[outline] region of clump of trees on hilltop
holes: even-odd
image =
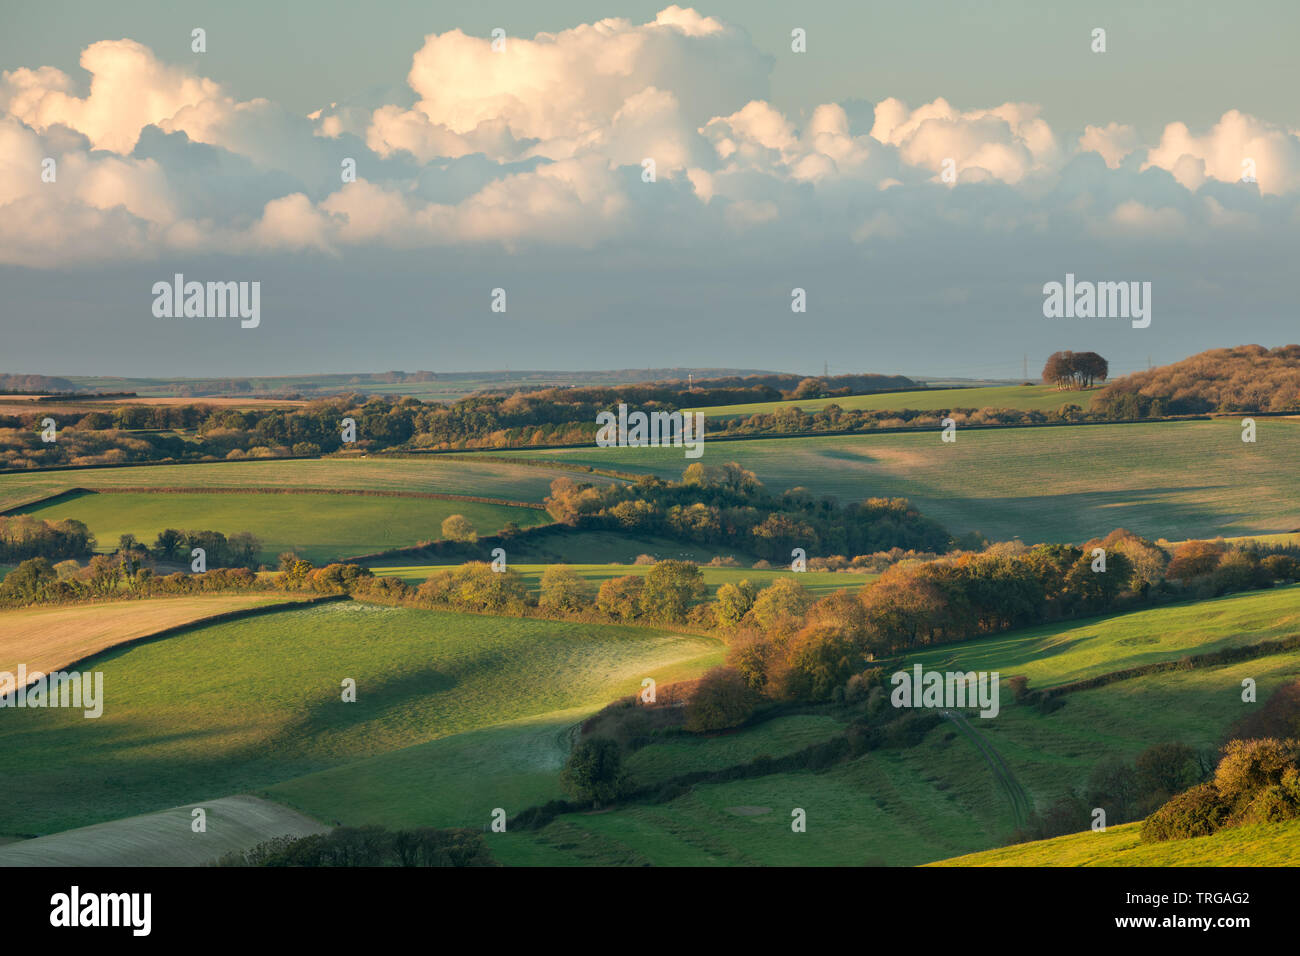
[[[1109,372],[1109,366],[1107,360],[1095,352],[1058,351],[1052,354],[1045,364],[1042,374],[1043,382],[1054,385],[1059,389],[1079,389],[1088,388],[1107,379]]]

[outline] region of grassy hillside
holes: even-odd
[[[492,836],[494,854],[514,864],[844,865],[914,865],[994,847],[1006,839],[1018,823],[1005,791],[975,739],[1002,757],[1015,785],[1042,810],[1068,789],[1083,787],[1092,768],[1106,756],[1130,760],[1152,744],[1176,740],[1193,747],[1214,747],[1232,722],[1259,705],[1241,702],[1241,679],[1256,679],[1261,703],[1278,687],[1300,675],[1300,651],[1224,666],[1157,674],[1068,695],[1063,708],[1049,715],[1012,703],[1006,692],[997,718],[969,720],[970,734],[951,722],[940,724],[916,748],[877,751],[821,772],[784,773],[717,784],[700,784],[668,803],[620,807],[606,813],[565,815],[540,831]],[[994,668],[994,658],[1013,661],[1002,674],[1039,667],[1034,684],[1045,686],[1081,676],[1114,654],[1114,669],[1133,663],[1126,656],[1143,651],[1121,643],[1134,635],[1161,635],[1157,653],[1173,656],[1292,632],[1300,589],[1288,589],[1096,620],[1083,628],[1034,629],[1010,636],[999,652],[988,641],[970,645],[954,667]],[[639,783],[657,783],[684,771],[722,768],[764,753],[776,757],[838,732],[832,717],[808,715],[725,735],[651,745],[630,756],[629,767]],[[807,811],[807,833],[792,833],[790,812],[797,807]],[[1198,637],[1194,620],[1199,607],[1212,623]]]
[[[924,669],[998,671],[1004,680],[1018,674],[1030,677],[1030,688],[1044,688],[1101,674],[1232,646],[1247,645],[1300,633],[1300,584],[1284,588],[1236,594],[1214,599],[1097,618],[1075,623],[1043,625],[979,640],[950,645],[909,655],[905,666],[921,663]]]
[[[14,673],[21,662],[30,672],[50,673],[73,662],[120,644],[170,628],[242,609],[292,604],[301,599],[289,595],[213,594],[194,596],[162,597],[136,601],[124,601],[0,610],[0,671]]]
[[[644,676],[666,681],[696,674],[721,660],[720,642],[648,629],[466,615],[343,602],[200,628],[164,641],[107,653],[94,664],[105,675],[105,715],[94,721],[65,710],[12,710],[0,724],[0,774],[6,781],[6,798],[0,806],[0,833],[45,833],[250,790],[357,759],[506,721],[601,704],[638,689]],[[346,677],[357,682],[357,702],[343,704],[339,687]]]
[[[1184,866],[1300,866],[1300,820],[1277,824],[1259,824],[1226,829],[1206,837],[1143,845],[1139,838],[1139,823],[1110,828],[1103,833],[1086,832],[939,861],[933,866]]]
[[[777,492],[799,485],[849,501],[875,495],[907,497],[955,533],[977,530],[996,540],[1019,536],[1026,541],[1081,541],[1123,526],[1149,537],[1184,538],[1272,533],[1300,529],[1300,474],[1291,464],[1300,458],[1300,423],[1279,419],[1260,419],[1257,444],[1243,443],[1237,418],[1210,421],[958,431],[956,443],[943,444],[939,432],[705,442],[705,462],[737,461]],[[539,459],[574,462],[677,477],[689,463],[678,448],[593,448],[513,453]]]
[[[100,550],[115,551],[120,534],[129,533],[150,544],[164,528],[253,533],[262,543],[261,561],[273,563],[279,552],[293,551],[315,563],[403,547],[441,538],[441,521],[453,514],[464,515],[481,535],[494,534],[511,520],[522,528],[551,521],[543,510],[488,503],[358,495],[149,493],[85,494],[23,509],[21,513],[48,520],[75,518],[85,522],[95,536]]]
[[[327,822],[354,825],[377,823],[395,827],[444,826],[481,826],[489,822],[493,808],[503,807],[509,814],[565,796],[558,779],[578,724],[600,706],[594,700],[585,706],[555,711],[472,730],[376,756],[361,761],[289,779],[261,791],[262,795]],[[677,666],[677,677],[697,676],[699,662],[687,661]],[[673,666],[660,672],[673,675]]]
[[[693,786],[689,792],[663,804],[622,806],[604,813],[566,814],[541,830],[491,836],[492,853],[506,863],[561,865],[915,865],[987,849],[1003,842],[1017,825],[1009,804],[978,747],[947,721],[911,749],[878,751],[818,773],[805,771]],[[1002,755],[1017,782],[1042,809],[1068,788],[1082,786],[1093,766],[1105,755],[1131,759],[1151,744],[1175,739],[1193,746],[1210,746],[1242,711],[1239,693],[1242,676],[1258,679],[1263,699],[1276,687],[1300,673],[1300,653],[1230,667],[1159,675],[1071,695],[1065,708],[1047,717],[1030,708],[1008,706],[997,719],[971,721],[976,732]],[[687,769],[724,765],[726,755],[704,756],[717,741],[743,760],[756,751],[776,756],[783,751],[772,742],[747,747],[743,742],[751,730],[697,743],[701,751]],[[807,832],[790,831],[792,809],[806,810]],[[642,768],[656,758],[653,746],[635,754],[631,765]]]
[[[692,410],[702,411],[710,418],[729,418],[772,413],[784,407],[793,407],[812,412],[834,403],[845,410],[900,410],[905,409],[928,410],[945,410],[955,408],[997,408],[1046,411],[1059,409],[1066,404],[1075,404],[1087,410],[1094,390],[1062,392],[1053,386],[1039,385],[1011,385],[937,389],[882,393],[824,399],[808,399],[708,407]]]
[[[272,487],[431,492],[541,502],[549,491],[550,482],[562,472],[507,463],[482,461],[468,462],[430,456],[416,459],[336,458],[279,461],[275,460],[83,469],[29,473],[0,473],[0,511],[75,487],[233,488]],[[609,479],[587,475],[584,480],[602,484]]]
[[[789,576],[815,595],[821,596],[842,589],[856,590],[874,579],[877,575],[834,572],[802,572],[797,575],[787,570],[704,567],[701,571],[711,599],[716,589],[725,583],[738,583],[746,578],[760,588],[768,586],[779,577]],[[589,582],[594,589],[606,580],[625,575],[646,575],[652,565],[600,564],[572,564],[567,568]],[[418,585],[437,571],[455,567],[459,565],[424,565],[420,566],[406,566],[374,567],[375,574],[397,576],[410,585]],[[530,589],[537,591],[540,585],[540,578],[548,565],[510,563],[510,567],[522,575]]]

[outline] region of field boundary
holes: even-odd
[[[89,494],[227,494],[233,495],[260,494],[369,496],[469,502],[546,511],[542,503],[488,497],[437,493],[382,490],[354,489],[253,487],[216,488],[181,486],[115,486],[93,487],[86,486],[70,488],[0,511],[0,517],[7,517],[36,506],[52,504],[64,499]]]
[[[105,655],[136,646],[172,637],[190,629],[209,626],[230,621],[293,609],[310,607],[332,602],[352,599],[346,594],[326,595],[262,605],[223,612],[169,627],[125,640],[106,648],[73,660],[58,667],[59,672],[79,669]],[[26,684],[29,688],[39,677]]]
[[[1053,699],[1072,693],[1093,689],[1121,681],[1143,677],[1158,673],[1222,666],[1263,657],[1286,653],[1300,648],[1300,633],[1283,638],[1271,639],[1252,644],[1228,647],[1171,660],[1161,661],[1110,672],[1031,692],[1040,695],[1039,699]]]

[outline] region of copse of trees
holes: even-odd
[[[1108,361],[1095,352],[1058,351],[1049,356],[1042,373],[1042,379],[1044,383],[1055,385],[1059,389],[1080,389],[1090,387],[1097,382],[1105,381],[1109,373]]]
[[[553,480],[545,505],[553,518],[570,526],[660,536],[718,547],[734,547],[783,564],[790,562],[792,549],[800,547],[808,554],[868,554],[893,548],[948,551],[952,538],[937,522],[924,517],[904,499],[870,498],[841,507],[832,499],[791,492],[781,497],[769,495],[753,473],[732,462],[721,466],[690,465],[679,482],[667,482],[649,475],[632,484],[593,485],[564,477]]]
[[[261,542],[249,532],[238,532],[228,536],[218,531],[204,530],[195,531],[171,529],[164,529],[157,537],[153,546],[148,552],[158,561],[190,563],[193,549],[199,548],[203,549],[207,567],[218,568],[241,567],[256,571],[260,565]]]
[[[41,557],[52,560],[85,559],[92,553],[96,542],[86,525],[80,521],[69,519],[54,521],[21,515],[10,517],[0,516],[0,563],[14,563],[28,558]]]
[[[131,547],[130,536],[124,536],[123,548],[111,555],[95,554],[84,567],[72,559],[54,566],[46,557],[27,559],[0,580],[0,606],[10,607],[43,604],[73,603],[90,600],[274,589],[309,592],[322,595],[352,594],[387,601],[412,599],[413,591],[396,578],[376,578],[369,569],[358,565],[337,563],[318,568],[288,552],[280,557],[282,574],[277,578],[261,578],[247,567],[214,568],[202,573],[177,572],[163,575],[140,562],[147,551]]]

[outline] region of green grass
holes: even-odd
[[[1138,823],[1110,827],[1104,832],[1086,832],[939,861],[934,866],[1186,866],[1300,866],[1300,819],[1278,824],[1258,824],[1226,829],[1205,837],[1151,844],[1141,844]]]
[[[492,810],[500,806],[512,815],[528,807],[564,797],[558,775],[568,755],[575,726],[597,708],[589,705],[472,730],[278,783],[260,794],[330,823],[357,825],[377,823],[392,827],[451,826],[481,827],[490,821]]]
[[[95,536],[100,550],[115,550],[120,534],[130,533],[150,545],[162,529],[215,530],[228,534],[249,531],[262,542],[262,560],[273,563],[280,552],[293,551],[314,563],[403,547],[441,538],[441,522],[453,513],[465,516],[481,534],[494,534],[509,520],[523,527],[551,521],[544,510],[473,502],[359,495],[188,493],[149,492],[79,495],[53,503],[23,509],[22,513],[49,520],[75,518],[86,523]]]
[[[703,567],[701,571],[708,591],[707,599],[711,600],[718,587],[725,583],[738,583],[746,578],[760,588],[766,587],[781,577],[791,577],[813,594],[820,597],[841,589],[856,590],[879,575],[836,572],[803,572],[798,574],[785,570]],[[645,575],[651,569],[650,565],[604,564],[574,564],[566,566],[580,577],[589,582],[594,590],[604,581],[626,575]],[[432,573],[459,565],[383,566],[375,564],[373,568],[380,576],[397,576],[409,585],[422,584]],[[539,590],[541,576],[548,565],[509,563],[509,567],[521,574],[530,589]]]
[[[821,773],[790,773],[697,787],[666,804],[621,807],[606,813],[565,815],[540,831],[491,837],[497,858],[513,864],[804,865],[914,865],[987,849],[1005,841],[1016,825],[1010,806],[978,747],[946,721],[912,749],[877,751]],[[1300,651],[1230,665],[1156,674],[1067,695],[1065,706],[1049,716],[1006,699],[997,718],[969,720],[973,730],[998,752],[1034,804],[1043,810],[1067,789],[1082,789],[1094,765],[1107,756],[1131,761],[1150,745],[1175,740],[1196,748],[1216,746],[1233,722],[1261,705],[1276,688],[1300,676]],[[1165,658],[1294,632],[1294,614],[1300,607],[1300,587],[1121,615],[1076,626],[1032,630],[944,650],[954,667],[1036,673],[1035,685],[1045,686],[1133,664],[1132,655],[1157,654]],[[716,769],[766,753],[776,757],[834,733],[834,725],[797,717],[806,723],[767,725],[719,737],[649,745],[631,756],[629,766],[648,783],[695,769]],[[808,811],[808,833],[790,832],[790,811],[797,806]],[[1241,681],[1248,676],[1257,682],[1261,704],[1241,701]],[[1152,652],[1124,640],[1154,634],[1163,642]],[[1199,633],[1195,624],[1198,608],[1206,621]],[[745,808],[766,808],[768,812],[749,815]]]
[[[1279,419],[1260,419],[1257,444],[1242,443],[1237,420],[958,431],[955,443],[943,444],[938,432],[731,441],[706,443],[704,462],[737,462],[754,471],[772,492],[799,486],[848,502],[871,496],[905,496],[954,533],[977,530],[997,540],[1082,541],[1122,526],[1149,537],[1176,539],[1275,533],[1300,528],[1300,473],[1292,464],[1300,458],[1300,423]],[[591,448],[511,453],[541,460],[565,461],[678,478],[688,463],[677,448]]]
[[[762,755],[777,758],[831,738],[844,730],[844,723],[829,716],[804,714],[776,718],[740,732],[730,732],[703,737],[685,736],[643,747],[631,753],[625,763],[633,781],[638,785],[649,785],[662,782],[672,777],[699,771],[715,771],[752,760]]]
[[[565,472],[500,462],[452,460],[431,456],[417,459],[333,458],[310,460],[274,460],[146,466],[0,474],[0,509],[6,509],[74,487],[151,487],[224,488],[272,487],[407,491],[478,496],[540,503],[549,492],[550,482]],[[609,480],[588,474],[582,480],[600,484]]]
[[[0,834],[41,834],[265,787],[294,777],[486,726],[580,708],[597,709],[613,698],[636,691],[645,676],[664,682],[696,675],[722,659],[719,641],[640,628],[478,616],[344,602],[201,628],[173,638],[104,654],[92,667],[104,673],[105,714],[95,721],[62,709],[8,710],[0,726],[0,778],[5,779],[5,800],[0,803]],[[339,686],[346,677],[357,681],[357,703],[342,703]],[[366,779],[376,791],[387,784],[383,775]],[[410,795],[417,805],[431,798],[425,792]]]
[[[907,655],[906,668],[918,662],[927,670],[998,671],[1004,680],[1018,674],[1030,678],[1030,688],[1045,688],[1111,672],[1234,646],[1248,645],[1300,633],[1300,584],[1271,590],[1241,593],[1213,599],[1091,619],[1078,623],[1044,625]]]
[[[796,772],[694,787],[690,793],[664,804],[624,806],[602,814],[566,814],[539,831],[491,837],[494,854],[505,863],[571,865],[915,865],[995,847],[1007,838],[1015,826],[1008,804],[976,746],[945,721],[913,749],[877,751],[821,773]],[[1030,708],[1006,707],[997,719],[970,721],[998,751],[1039,808],[1045,808],[1068,787],[1081,787],[1097,761],[1111,755],[1131,760],[1149,745],[1175,739],[1193,746],[1210,746],[1244,709],[1239,693],[1242,676],[1258,680],[1262,699],[1279,685],[1300,675],[1300,654],[1293,653],[1228,667],[1157,675],[1070,695],[1066,707],[1047,717]],[[797,835],[790,830],[792,808],[807,811],[807,833]],[[745,733],[724,739],[727,747],[738,747]],[[654,745],[635,757],[639,762],[652,759]],[[746,808],[765,808],[768,812],[748,816]]]
[[[771,413],[786,407],[794,407],[812,412],[834,403],[847,410],[898,410],[909,409],[929,411],[957,408],[990,408],[1046,411],[1059,409],[1066,404],[1075,404],[1086,410],[1090,405],[1094,390],[1062,392],[1052,386],[1036,385],[1012,385],[920,390],[882,393],[824,399],[807,399],[706,407],[692,410],[704,412],[709,418],[728,418]]]

